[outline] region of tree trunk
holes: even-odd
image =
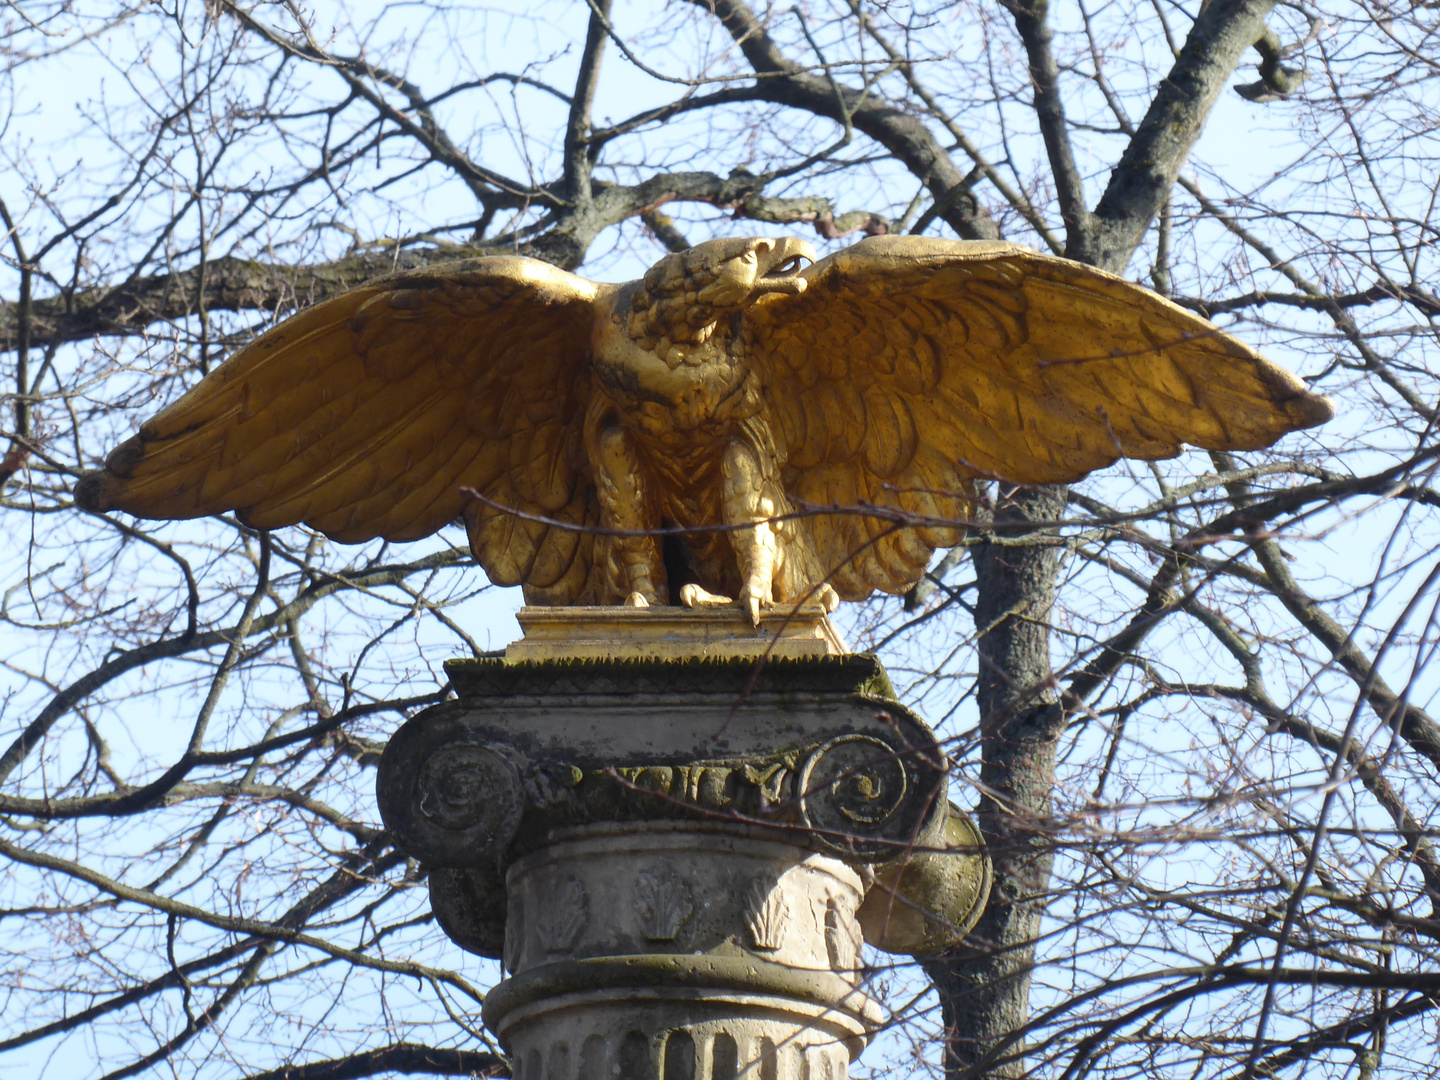
[[[1058,739],[1065,726],[1053,681],[1049,653],[1049,618],[1057,590],[1061,550],[1034,527],[1059,520],[1065,506],[1065,488],[1002,490],[997,500],[994,535],[1012,543],[986,543],[973,551],[978,585],[976,620],[979,631],[977,700],[982,726],[982,797],[976,817],[994,863],[995,886],[986,912],[963,947],[929,965],[944,1007],[947,1076],[1016,1076],[1025,1071],[1006,1037],[1023,1029],[1027,1019],[1031,969],[1053,858],[1048,824]],[[1033,535],[1034,545],[1012,546],[1015,538]]]

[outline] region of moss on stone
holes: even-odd
[[[483,1021],[493,1030],[504,1026],[505,1015],[515,1009],[553,999],[564,994],[602,992],[624,1001],[627,991],[668,990],[682,996],[688,991],[729,991],[791,998],[833,1010],[838,1026],[847,1026],[842,1018],[847,1016],[870,1026],[884,1020],[884,1013],[851,982],[834,972],[793,968],[752,955],[683,955],[659,953],[564,960],[542,965],[505,980],[489,992],[483,1004]]]
[[[687,657],[683,659],[567,659],[510,663],[498,658],[469,658],[446,661],[444,668],[460,698],[491,698],[556,694],[701,693],[805,695],[859,695],[892,701],[897,700],[888,676],[877,658],[867,653],[842,656],[768,659]]]

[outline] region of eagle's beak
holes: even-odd
[[[808,284],[802,274],[805,264],[815,262],[816,256],[810,245],[797,238],[788,237],[764,242],[770,250],[762,249],[756,252],[762,271],[755,284],[756,294],[781,293],[796,295],[803,293]]]

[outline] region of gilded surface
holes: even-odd
[[[684,660],[699,657],[768,659],[843,655],[849,652],[821,604],[812,602],[796,605],[774,605],[764,610],[755,626],[735,606],[709,607],[693,610],[674,607],[524,607],[516,615],[525,637],[508,645],[504,656],[508,663],[572,659],[612,659],[643,658]]]
[[[381,280],[302,312],[258,338],[147,423],[76,489],[79,505],[165,519],[233,512],[258,529],[303,523],[341,542],[424,537],[463,514],[475,556],[495,583],[523,585],[529,605],[740,603],[754,623],[766,603],[902,592],[920,577],[934,548],[956,542],[967,516],[969,483],[988,478],[1031,484],[1069,482],[1120,458],[1165,459],[1186,445],[1225,450],[1255,449],[1330,417],[1331,405],[1241,342],[1159,296],[1103,272],[1003,243],[876,236],[802,269],[813,253],[799,239],[720,239],[662,259],[637,283],[600,285],[520,256],[483,258]]]

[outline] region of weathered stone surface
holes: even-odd
[[[496,867],[501,853],[516,831],[527,802],[519,767],[522,760],[501,745],[488,745],[483,739],[448,739],[442,747],[415,760],[406,757],[379,779],[382,814],[398,845],[414,856],[437,865]]]
[[[570,831],[512,865],[506,880],[510,903],[505,946],[506,980],[487,997],[483,1018],[520,1065],[521,1078],[736,1076],[748,1068],[757,1076],[840,1078],[883,1017],[861,988],[861,933],[856,917],[866,879],[843,862],[741,827],[665,822],[625,826],[590,826]]]
[[[991,867],[976,825],[953,803],[942,833],[912,854],[877,869],[874,882],[857,914],[867,942],[885,951],[919,956],[932,955],[960,942],[982,914],[991,886]]]
[[[946,762],[941,747],[924,723],[894,700],[857,691],[889,688],[873,658],[848,657],[750,662],[732,660],[543,662],[472,661],[449,668],[463,696],[413,717],[392,737],[379,766],[378,797],[386,824],[410,853],[432,865],[461,867],[499,864],[513,845],[543,844],[548,829],[600,821],[687,817],[771,825],[795,842],[868,863],[898,857],[943,822]]]
[[[434,913],[447,934],[472,953],[502,958],[508,977],[487,995],[483,1019],[513,1058],[518,1080],[584,1080],[591,1078],[841,1080],[883,1018],[862,986],[862,940],[907,952],[943,947],[978,911],[989,883],[979,850],[944,850],[976,838],[973,827],[945,798],[947,762],[932,731],[898,702],[873,657],[839,656],[753,660],[697,656],[668,658],[465,661],[446,665],[460,697],[415,716],[394,735],[380,763],[377,792],[383,817],[402,847],[428,865]]]
[[[840,1014],[820,1006],[808,1006],[794,998],[678,986],[674,973],[667,970],[647,992],[616,993],[613,987],[589,993],[542,996],[515,1013],[507,1033],[515,1080],[713,1080],[844,1080],[854,1056],[853,1045],[864,1043]],[[583,1012],[586,1024],[573,1022]],[[705,982],[715,981],[707,971]]]
[[[495,868],[449,868],[437,867],[430,870],[428,882],[432,909],[441,928],[450,939],[469,952],[491,959],[502,959],[507,901],[503,875]]]
[[[825,701],[836,695],[856,694],[896,701],[895,693],[883,668],[871,654],[848,654],[830,657],[713,657],[698,655],[668,658],[652,656],[579,658],[512,662],[491,658],[465,658],[446,661],[443,667],[461,700],[488,701],[499,698],[608,698],[640,696],[660,704],[678,698],[731,703],[769,694],[780,695],[788,702]]]
[[[506,878],[512,916],[527,909],[568,923],[559,913],[571,909],[605,913],[561,944],[541,920],[512,919],[504,961],[512,973],[547,963],[558,953],[572,959],[653,953],[756,955],[796,971],[837,972],[853,984],[858,978],[860,932],[854,916],[864,892],[862,876],[843,862],[740,826],[658,822],[637,824],[587,826],[561,834],[552,843],[513,863]],[[845,929],[831,942],[826,935],[827,921]],[[757,935],[752,927],[763,918],[765,932]],[[765,901],[775,901],[768,915],[763,915]]]

